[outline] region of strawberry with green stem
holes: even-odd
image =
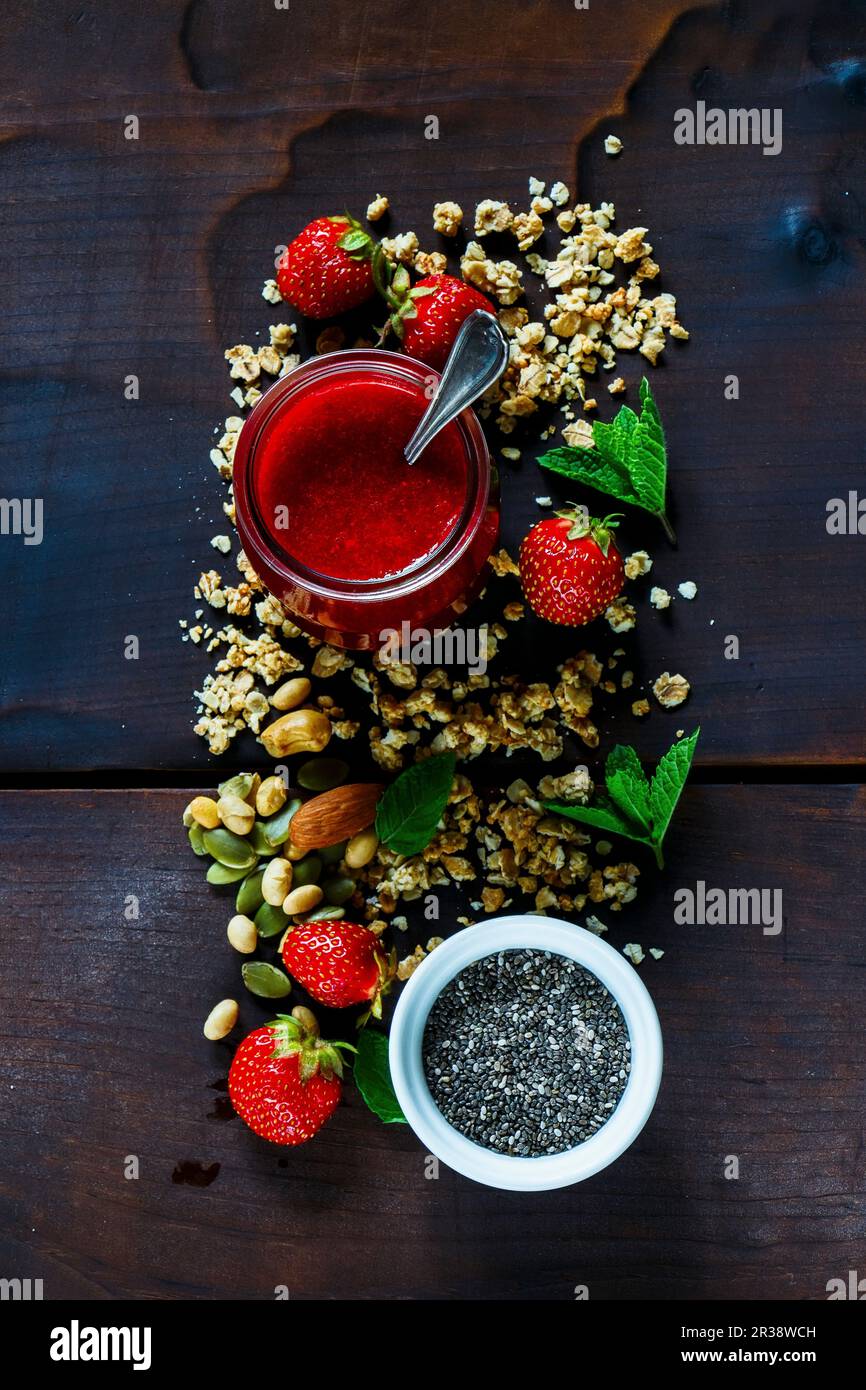
[[[581,626],[599,616],[620,593],[625,581],[624,563],[613,539],[613,531],[618,525],[619,514],[612,514],[601,520],[589,516],[585,508],[573,506],[537,523],[523,540],[519,554],[519,569],[524,595],[537,615],[556,624]]]
[[[281,956],[286,969],[315,1000],[329,1007],[342,1008],[365,1003],[368,1008],[361,1021],[365,1022],[370,1015],[381,1019],[383,996],[390,990],[396,966],[396,953],[385,954],[377,936],[366,927],[349,921],[320,919],[296,924],[287,934],[282,943]]]
[[[321,1039],[315,1018],[308,1009],[298,1007],[289,1015],[283,1015],[250,1033],[239,1045],[230,1068],[228,1080],[230,1100],[237,1114],[257,1134],[268,1141],[284,1145],[298,1145],[313,1137],[333,1112],[341,1098],[343,1066],[340,1050],[357,1051],[350,1044],[338,1041],[328,1042]]]
[[[443,368],[461,326],[470,313],[479,309],[495,314],[495,308],[484,295],[456,277],[439,273],[427,276],[412,286],[406,266],[398,266],[383,296],[392,312],[382,332],[380,343],[391,328],[401,341],[405,353],[439,371]]]
[[[389,278],[389,265],[380,244],[349,214],[315,219],[291,242],[280,259],[277,271],[277,286],[283,298],[308,317],[318,319],[333,317],[354,308],[368,300],[376,292],[386,295]]]

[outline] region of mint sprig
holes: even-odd
[[[647,380],[643,378],[640,385],[641,412],[639,417],[627,404],[622,406],[610,425],[600,421],[593,422],[594,448],[565,446],[549,451],[538,460],[541,465],[570,479],[609,494],[621,501],[648,511],[660,521],[671,544],[676,545],[676,537],[665,511],[667,464],[665,437],[658,409]]]
[[[651,782],[646,776],[634,749],[626,745],[617,745],[611,751],[605,763],[606,792],[597,792],[592,806],[569,805],[548,801],[543,803],[546,810],[645,845],[653,851],[659,868],[664,868],[662,844],[689,773],[700,729],[696,729],[690,737],[677,742],[662,756]]]
[[[456,759],[454,753],[444,753],[415,764],[403,771],[386,790],[377,805],[375,827],[381,842],[398,854],[410,856],[421,852],[432,839],[447,803],[453,781]]]
[[[359,1035],[356,1060],[354,1066],[354,1079],[367,1106],[385,1123],[407,1123],[394,1090],[391,1078],[388,1057],[388,1039],[384,1034],[367,1028]]]

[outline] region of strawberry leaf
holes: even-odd
[[[385,1123],[407,1123],[393,1088],[388,1059],[388,1041],[385,1035],[367,1028],[360,1034],[354,1068],[354,1077],[359,1090],[367,1106]]]
[[[675,544],[675,536],[665,513],[667,466],[666,444],[660,414],[646,378],[640,384],[641,413],[639,417],[629,406],[622,406],[611,424],[597,421],[593,424],[594,448],[563,447],[550,451],[538,460],[541,465],[571,479],[610,494],[625,503],[638,506],[656,516],[661,522],[670,541]]]
[[[433,837],[446,805],[453,781],[456,759],[454,753],[445,753],[420,762],[403,771],[386,790],[378,804],[376,814],[376,830],[381,841],[398,854],[410,856],[422,851]]]

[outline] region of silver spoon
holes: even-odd
[[[448,357],[436,392],[404,451],[408,464],[414,464],[432,439],[467,407],[480,397],[502,374],[508,362],[508,343],[495,317],[487,311],[478,309],[471,312],[462,325]]]

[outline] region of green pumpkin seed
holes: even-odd
[[[208,883],[215,885],[225,885],[233,883],[244,877],[246,873],[246,868],[232,868],[219,862],[212,862],[206,876]]]
[[[345,916],[345,911],[343,907],[339,906],[329,906],[320,908],[304,915],[304,921],[331,920],[342,920]]]
[[[271,857],[277,853],[278,846],[271,844],[266,837],[263,822],[257,821],[254,826],[248,837],[251,844],[256,853],[263,857]]]
[[[342,906],[350,899],[355,890],[355,880],[345,877],[333,877],[324,880],[322,886],[326,902],[332,906]]]
[[[249,870],[256,865],[256,853],[249,841],[220,826],[218,829],[204,831],[203,842],[208,853],[220,863],[230,868]]]
[[[264,902],[261,886],[264,870],[263,868],[247,875],[238,890],[236,901],[236,912],[252,918]]]
[[[317,854],[311,854],[294,864],[292,883],[293,888],[317,883],[322,869],[322,860]]]
[[[203,856],[207,854],[203,839],[203,828],[197,823],[193,823],[188,832],[190,846],[197,856]]]
[[[264,836],[267,842],[275,848],[284,844],[289,837],[291,820],[302,804],[298,797],[287,802],[278,813],[261,823]]]
[[[298,784],[305,789],[319,793],[333,789],[345,781],[349,771],[348,763],[338,758],[314,758],[303,764],[297,774]]]
[[[256,912],[254,920],[260,938],[266,938],[278,935],[285,930],[289,920],[281,907],[276,907],[264,902]]]
[[[343,859],[348,841],[343,841],[336,844],[319,849],[317,852],[323,863],[327,865],[338,863]]]
[[[219,796],[234,795],[245,801],[249,795],[254,783],[256,774],[242,773],[234,776],[219,785]]]
[[[285,997],[291,990],[291,981],[285,973],[265,962],[258,961],[245,963],[242,967],[242,975],[243,981],[248,990],[257,996],[270,999]]]

